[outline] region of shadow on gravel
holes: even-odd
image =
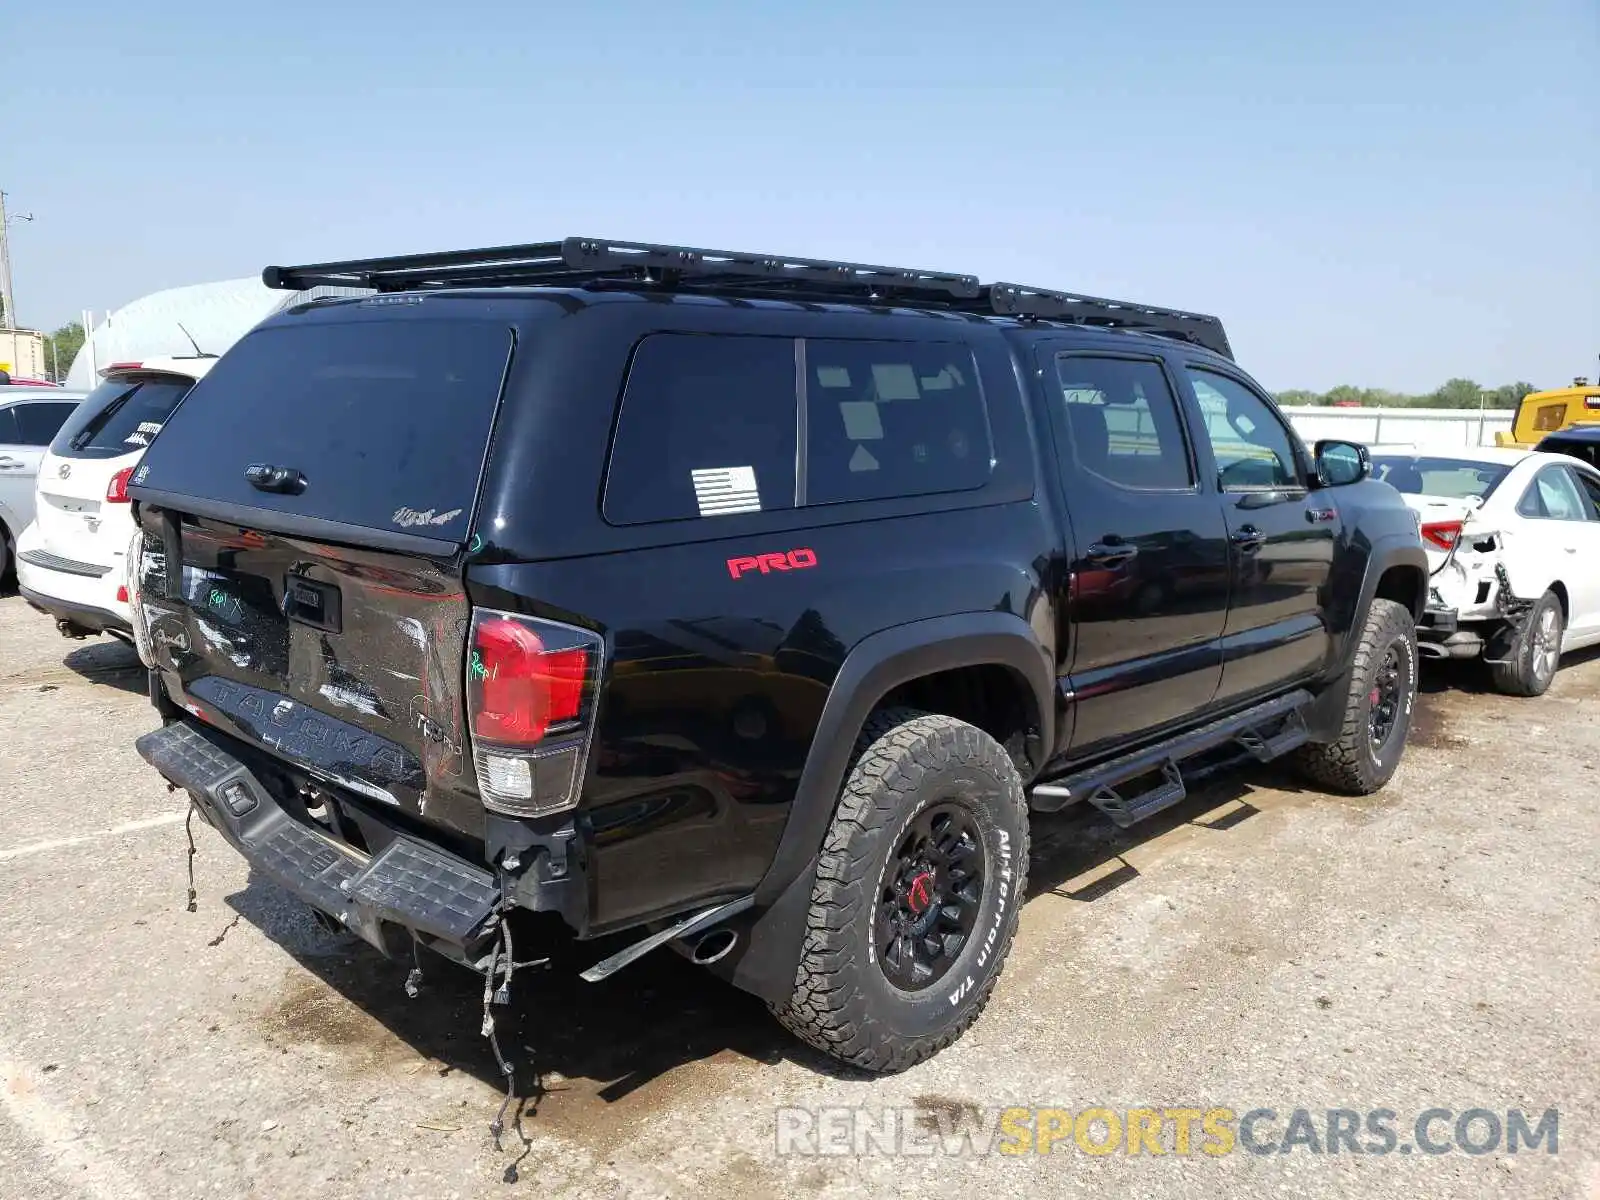
[[[518,960],[549,955],[549,966],[516,971],[511,1005],[494,1008],[501,1047],[515,1066],[525,1116],[574,1136],[602,1138],[608,1131],[602,1115],[614,1109],[631,1121],[677,1100],[689,1080],[673,1072],[696,1062],[772,1064],[788,1059],[824,1074],[865,1079],[791,1038],[757,999],[733,988],[668,949],[657,950],[604,982],[588,984],[577,973],[625,943],[608,939],[580,944],[556,922],[521,913],[515,926]],[[289,952],[305,969],[442,1072],[463,1071],[496,1091],[505,1087],[488,1042],[480,1033],[483,1011],[482,977],[431,954],[423,955],[424,981],[418,998],[407,997],[403,986],[410,964],[390,962],[355,938],[322,932],[303,905],[254,872],[246,889],[226,898],[232,908]],[[370,1024],[320,995],[292,987],[262,1019],[273,1040],[352,1046],[359,1040],[351,1026]]]
[[[609,1127],[604,1113],[631,1121],[678,1100],[686,1087],[714,1087],[716,1076],[682,1076],[678,1068],[705,1061],[751,1065],[792,1061],[820,1074],[849,1079],[871,1078],[808,1048],[781,1028],[761,1001],[735,989],[667,949],[658,950],[599,984],[580,980],[579,971],[626,943],[615,938],[579,943],[554,919],[519,913],[515,940],[519,959],[549,955],[549,966],[517,971],[511,1005],[496,1010],[501,1043],[517,1067],[518,1095],[525,1097],[526,1115],[572,1136],[601,1138]],[[410,964],[389,962],[356,939],[323,931],[305,906],[256,873],[247,888],[226,898],[232,908],[292,955],[302,967],[442,1072],[463,1071],[496,1090],[504,1086],[488,1043],[479,1033],[483,1010],[481,978],[434,955],[423,955],[424,985],[415,1000],[402,987]],[[1188,822],[1224,831],[1258,812],[1246,801],[1253,784],[1291,792],[1302,790],[1290,777],[1267,769],[1250,769],[1220,777],[1172,810],[1124,832],[1095,811],[1035,818],[1030,896],[1057,889],[1062,882],[1118,860],[1124,852]],[[295,1040],[337,1046],[357,1043],[356,1027],[371,1025],[321,992],[290,989],[262,1019],[274,1041]],[[1127,862],[1069,898],[1092,902],[1138,874]],[[1239,805],[1207,823],[1197,820],[1232,801]]]
[[[1084,803],[1057,814],[1033,816],[1029,882],[1029,898],[1046,893],[1087,903],[1092,902],[1139,877],[1140,872],[1124,857],[1126,853],[1187,824],[1225,833],[1260,812],[1247,798],[1260,787],[1295,795],[1313,793],[1292,771],[1276,766],[1246,765],[1227,769],[1196,787],[1186,800],[1127,829],[1119,829],[1107,817]],[[1230,805],[1225,812],[1211,816],[1217,810]],[[1085,879],[1074,888],[1065,886]]]
[[[63,664],[90,682],[113,687],[136,694],[145,694],[147,686],[147,679],[143,665],[132,647],[110,636],[103,636],[85,641],[64,656]]]
[[[1472,695],[1497,694],[1492,684],[1489,668],[1479,659],[1459,660],[1455,659],[1429,660],[1424,659],[1418,682],[1419,692],[1424,694],[1457,693]],[[1568,653],[1562,656],[1554,687],[1562,683],[1564,674],[1580,667],[1600,661],[1600,647],[1592,647],[1584,650]]]

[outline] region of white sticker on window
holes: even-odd
[[[865,445],[858,445],[848,464],[848,469],[853,473],[875,471],[880,467],[877,460],[869,451]]]
[[[884,437],[882,424],[877,403],[862,401],[840,402],[839,407],[847,437],[853,441],[879,440]]]
[[[851,386],[850,374],[847,368],[838,366],[819,366],[816,371],[817,379],[820,386],[826,388],[847,388]]]
[[[880,401],[915,400],[921,398],[915,371],[910,363],[874,363],[872,369],[877,396]]]
[[[148,446],[150,438],[159,433],[163,424],[159,422],[141,422],[136,430],[128,435],[124,440],[125,444],[129,445]]]
[[[697,469],[690,472],[700,516],[705,516],[762,511],[755,471],[750,465],[724,468]]]

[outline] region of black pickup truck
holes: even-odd
[[[266,270],[270,287],[348,289],[275,315],[230,350],[184,400],[145,456],[131,486],[141,530],[130,550],[136,633],[162,724],[138,749],[255,868],[400,962],[428,948],[480,972],[503,1001],[529,911],[557,915],[581,939],[621,934],[593,980],[666,943],[762,998],[794,1033],[842,1060],[873,1070],[902,1069],[953,1042],[984,1006],[1009,949],[1027,882],[1030,813],[1086,801],[1125,826],[1182,800],[1199,769],[1290,755],[1325,787],[1365,793],[1385,785],[1401,757],[1413,703],[1427,566],[1414,517],[1351,443],[1303,445],[1264,392],[1235,365],[1221,322],[1208,316],[936,272],[585,239]]]

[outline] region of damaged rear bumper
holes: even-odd
[[[1490,662],[1506,661],[1533,601],[1515,595],[1504,562],[1496,561],[1486,571],[1490,582],[1477,582],[1473,606],[1462,608],[1449,602],[1455,591],[1447,585],[1436,584],[1417,628],[1419,652],[1430,658],[1483,658]]]
[[[499,883],[489,871],[431,844],[400,834],[371,856],[296,819],[281,805],[242,760],[194,726],[180,721],[138,738],[137,751],[173,785],[188,792],[204,818],[256,869],[392,958],[410,953],[413,938],[457,961],[472,964],[492,932],[501,898]]]

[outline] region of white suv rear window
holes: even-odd
[[[125,375],[105,380],[89,394],[51,442],[51,452],[60,458],[110,458],[144,451],[193,384],[189,378],[170,375]]]

